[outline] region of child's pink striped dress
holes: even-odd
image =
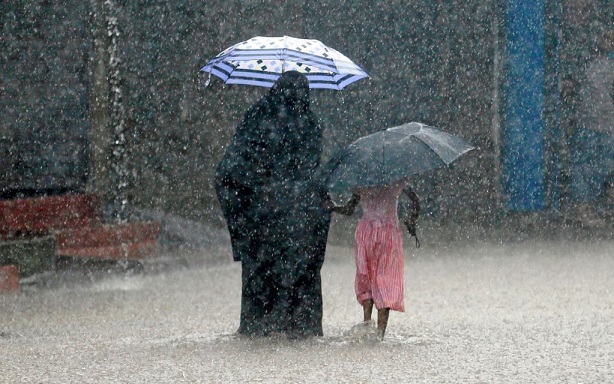
[[[397,214],[397,206],[398,198],[405,184],[400,182],[392,185],[378,187],[362,188],[356,191],[361,197],[360,203],[363,212],[356,229],[355,238],[356,242],[355,247],[356,268],[355,289],[358,302],[362,304],[364,300],[372,299],[377,309],[388,308],[397,311],[404,312],[404,270],[403,237]]]

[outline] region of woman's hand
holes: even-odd
[[[360,200],[360,195],[354,193],[350,201],[344,206],[335,206],[333,203],[333,208],[330,210],[333,212],[349,216],[353,214],[355,211],[357,205],[359,204]]]

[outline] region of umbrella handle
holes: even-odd
[[[210,85],[211,81],[211,72],[209,72],[208,78],[205,83],[205,87],[208,87]]]
[[[420,248],[420,242],[418,238],[417,234],[414,235],[416,244],[416,248]]]
[[[420,248],[420,242],[417,235],[416,225],[415,221],[408,220],[404,220],[404,223],[406,226],[410,235],[414,237],[415,237],[416,247],[416,248]]]

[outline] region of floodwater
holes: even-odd
[[[141,272],[85,273],[82,279],[61,283],[51,281],[43,288],[34,284],[23,286],[21,293],[0,295],[0,383],[485,383],[614,383],[614,242],[564,242],[526,241],[514,244],[455,245],[406,249],[406,313],[391,312],[388,332],[383,342],[373,341],[368,328],[358,326],[363,314],[353,295],[353,254],[350,248],[330,246],[323,272],[325,337],[295,342],[284,338],[246,339],[232,335],[238,325],[240,293],[240,264],[230,262],[227,250],[203,258],[226,260],[215,262],[185,262],[183,267],[163,268],[147,265]]]

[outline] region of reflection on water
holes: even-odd
[[[95,292],[120,291],[132,291],[142,289],[144,284],[143,280],[137,277],[125,278],[119,277],[121,278],[110,278],[99,281],[93,283],[90,289]]]

